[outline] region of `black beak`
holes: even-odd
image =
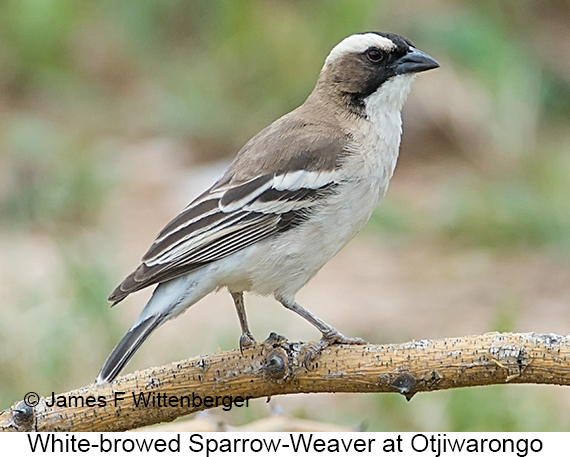
[[[440,65],[437,61],[427,54],[411,46],[408,53],[396,61],[396,74],[416,73],[440,67]]]

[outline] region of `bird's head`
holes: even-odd
[[[369,32],[349,36],[334,47],[326,59],[320,74],[317,89],[320,94],[324,91],[327,97],[334,97],[344,99],[356,108],[365,106],[367,100],[381,89],[385,99],[393,101],[397,108],[400,109],[410,88],[413,77],[416,73],[439,67],[439,63],[430,56],[414,47],[410,41],[398,35],[389,33]]]

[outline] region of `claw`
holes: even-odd
[[[240,338],[239,343],[240,351],[243,356],[243,352],[244,348],[252,348],[256,346],[256,342],[253,336],[249,333],[243,333]]]
[[[338,331],[334,330],[325,334],[324,332],[321,339],[316,343],[311,344],[308,348],[304,358],[304,364],[307,369],[308,364],[316,360],[322,350],[333,344],[362,345],[368,344],[367,342],[361,338],[356,337],[356,338],[347,337]]]

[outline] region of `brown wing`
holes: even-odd
[[[247,144],[219,182],[195,200],[164,228],[143,258],[141,265],[118,286],[108,298],[114,304],[124,299],[128,294],[154,284],[167,281],[191,272],[211,262],[221,259],[274,234],[287,230],[303,222],[337,187],[334,170],[340,166],[338,162],[329,158],[342,156],[344,143],[334,136],[327,141],[321,136],[301,135],[306,127],[298,123],[285,131],[274,150],[279,152],[288,146],[293,152],[286,161],[278,160],[278,168],[259,174],[250,179],[241,171],[241,179],[237,179],[237,170],[241,170],[240,161],[247,162],[256,149],[255,145],[268,146],[268,140]],[[258,134],[265,138],[272,133],[264,130]],[[329,156],[328,162],[320,157]]]

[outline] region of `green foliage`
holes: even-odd
[[[0,215],[4,226],[36,228],[42,227],[47,230],[61,230],[65,224],[70,225],[94,222],[111,180],[111,176],[104,169],[85,141],[60,130],[60,126],[41,118],[33,116],[14,116],[9,123],[4,125],[4,150],[10,153],[7,159],[9,164],[8,185],[5,194],[0,197]]]
[[[453,190],[447,194],[449,199],[445,214],[446,220],[443,224],[443,235],[472,244],[500,249],[515,247],[547,247],[568,250],[570,246],[570,210],[567,203],[567,197],[570,193],[570,167],[567,159],[550,154],[540,160],[536,158],[522,162],[522,175],[490,180],[475,176],[466,182],[453,186]]]
[[[533,390],[531,395],[525,395],[524,392],[529,392],[533,387],[510,385],[508,386],[492,386],[476,388],[469,388],[454,390],[448,393],[448,402],[446,408],[447,415],[452,431],[462,432],[491,431],[530,432],[567,430],[569,424],[563,412],[553,397],[549,395],[548,389]]]

